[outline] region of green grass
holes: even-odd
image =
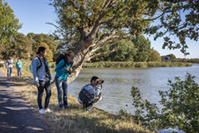
[[[82,66],[85,68],[140,68],[157,67],[187,67],[192,66],[192,63],[188,63],[174,62],[95,62],[93,63],[86,63]]]

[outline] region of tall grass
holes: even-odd
[[[37,98],[37,90],[35,86],[33,84],[32,74],[28,71],[24,72],[24,74],[22,78],[16,76],[16,69],[13,69],[13,76],[9,79],[12,80],[17,87],[17,89],[28,102],[30,103],[35,114],[45,122],[46,122],[49,127],[51,132],[54,133],[66,132],[89,133],[117,133],[115,132],[122,133],[132,133],[137,132],[135,133],[151,132],[136,124],[131,121],[126,120],[117,116],[98,109],[96,108],[92,108],[89,112],[82,109],[82,106],[78,103],[77,99],[70,96],[68,96],[69,109],[65,110],[59,111],[58,107],[57,92],[56,88],[54,84],[52,84],[52,96],[51,96],[49,108],[54,112],[50,113],[46,113],[45,115],[41,115],[38,113]],[[6,74],[6,68],[0,68],[1,71],[5,74]],[[25,62],[24,64],[24,68],[26,66]],[[44,93],[43,100],[44,100],[45,95]],[[28,62],[27,65],[29,64]]]
[[[139,68],[156,67],[185,67],[192,66],[192,63],[188,63],[174,62],[95,62],[93,63],[87,63],[82,66],[85,68]]]

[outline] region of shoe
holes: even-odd
[[[45,114],[45,110],[44,109],[40,109],[39,112],[41,114]]]
[[[59,106],[59,110],[63,110],[64,108],[64,106],[60,107]]]
[[[66,106],[64,106],[64,109],[68,109],[69,108],[66,104]]]
[[[48,108],[47,109],[46,107],[45,112],[51,113],[49,112],[53,112]]]
[[[91,105],[85,108],[87,109],[85,110],[89,111],[91,109],[92,105]]]

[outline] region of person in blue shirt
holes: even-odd
[[[38,103],[39,111],[40,114],[45,114],[47,112],[53,112],[48,108],[51,95],[51,88],[50,84],[51,76],[49,66],[46,58],[44,57],[47,55],[47,51],[45,47],[39,47],[37,54],[39,54],[39,56],[38,56],[32,61],[33,65],[33,72],[34,83],[36,86],[38,90],[37,103]],[[45,89],[46,93],[45,104],[43,109],[42,102],[42,98],[44,90]]]
[[[17,73],[18,77],[20,75],[21,78],[22,76],[22,70],[21,72],[22,65],[22,61],[21,63],[20,58],[18,58],[16,63]]]
[[[65,109],[63,108],[67,109],[68,108],[67,95],[67,79],[68,75],[72,72],[72,68],[74,61],[73,62],[74,57],[74,53],[70,51],[68,52],[64,55],[64,59],[61,60],[58,64],[55,69],[56,73],[55,78],[55,82],[58,94],[58,102],[60,110]],[[62,89],[63,91],[63,103],[62,100]]]

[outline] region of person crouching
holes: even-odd
[[[88,110],[96,103],[102,99],[101,92],[102,94],[102,83],[105,81],[101,80],[98,80],[100,79],[96,76],[94,76],[90,79],[92,80],[84,86],[82,88],[80,91],[78,98],[79,103],[83,105],[83,110],[85,107],[87,111]]]

